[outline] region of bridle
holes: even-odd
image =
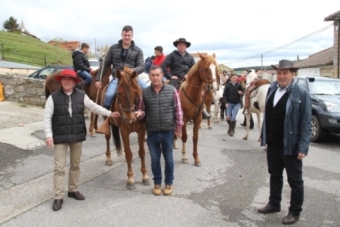
[[[124,87],[125,91],[128,105],[128,108],[124,108],[122,104],[121,99],[117,91],[117,99],[120,111],[122,111],[126,113],[130,112],[134,112],[136,107],[136,106],[133,102],[131,105],[131,96],[129,90],[130,92],[129,88],[125,82]]]

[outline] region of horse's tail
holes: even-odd
[[[119,127],[115,126],[116,125],[111,124],[111,128],[112,132],[113,140],[114,141],[117,152],[117,155],[120,156],[122,155],[122,149],[120,135]]]

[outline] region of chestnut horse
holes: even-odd
[[[145,147],[144,149],[145,127],[144,120],[135,120],[135,111],[137,110],[140,99],[141,98],[142,90],[138,85],[136,72],[130,68],[124,67],[123,72],[116,70],[116,76],[118,79],[117,95],[112,106],[111,104],[111,111],[116,111],[120,113],[121,118],[106,118],[105,120],[97,131],[105,134],[107,148],[106,151],[106,165],[112,165],[112,162],[110,148],[110,125],[112,130],[113,138],[119,157],[122,153],[122,146],[120,137],[120,133],[123,141],[125,156],[128,166],[127,177],[128,175],[127,188],[131,190],[135,189],[135,182],[133,177],[132,162],[132,157],[133,155],[130,146],[129,136],[132,132],[136,132],[138,134],[139,154],[141,161],[141,170],[143,177],[141,182],[145,185],[150,185],[149,177],[147,174],[147,170],[145,160]],[[107,87],[106,85],[101,94],[103,100]]]
[[[216,72],[217,64],[215,58],[215,54],[205,56],[199,53],[200,60],[198,60],[188,73],[186,80],[182,84],[179,90],[180,94],[181,105],[183,110],[183,117],[184,125],[182,129],[182,163],[188,163],[188,159],[186,153],[187,131],[186,127],[188,121],[193,120],[193,152],[194,162],[195,166],[202,166],[199,158],[197,149],[198,137],[199,128],[202,120],[202,112],[207,91],[213,90],[214,75]],[[202,97],[202,89],[204,86],[206,90],[205,89],[204,93]]]
[[[59,90],[61,86],[60,82],[55,80],[55,76],[61,75],[61,71],[52,74],[46,78],[45,85],[45,94],[46,100],[52,92]],[[102,103],[101,102],[100,97],[100,89],[98,90],[95,86],[97,71],[99,70],[94,70],[90,72],[92,79],[90,86],[89,86],[86,94],[87,94],[90,99],[98,104]],[[95,136],[95,130],[99,129],[98,128],[97,124],[98,116],[97,114],[91,113],[91,116],[89,130],[91,136]],[[102,87],[103,87],[109,83],[109,78],[111,74],[111,67],[106,70],[105,75],[103,75],[102,83]],[[80,86],[82,86],[83,82],[82,83],[81,81]]]

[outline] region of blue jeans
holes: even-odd
[[[90,84],[92,80],[92,76],[86,71],[81,71],[77,73],[84,81],[85,83],[89,85]]]
[[[231,117],[231,121],[236,121],[236,117],[240,107],[240,103],[236,104],[230,103],[228,103],[228,107],[226,111],[227,111],[227,117],[229,116]]]
[[[162,153],[165,161],[165,185],[173,185],[174,173],[173,148],[174,132],[172,129],[171,131],[161,132],[147,132],[147,144],[150,152],[151,160],[151,164],[152,172],[154,176],[153,180],[155,185],[161,185],[162,183],[161,158]]]
[[[109,108],[111,106],[113,99],[113,98],[116,93],[117,88],[118,80],[119,79],[116,78],[112,79],[108,86],[105,96],[104,103],[104,107]],[[138,83],[141,88],[143,89],[147,87],[146,83],[142,80],[138,78],[137,79]]]

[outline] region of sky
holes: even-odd
[[[285,45],[332,24],[332,22],[325,22],[324,18],[340,9],[340,5],[337,0],[308,1],[290,0],[283,1],[271,0],[237,0],[233,1],[221,0],[198,0],[194,1],[178,0],[138,0],[108,1],[100,0],[92,1],[70,0],[0,0],[1,13],[0,19],[2,23],[12,15],[19,23],[23,20],[27,30],[45,42],[55,38],[61,38],[67,41],[76,40],[90,44],[91,47],[116,44],[121,37],[121,29],[126,25],[131,25],[134,30],[133,41],[143,50],[144,58],[153,55],[155,46],[162,46],[166,55],[176,49],[172,42],[179,38],[186,38],[192,45],[186,50],[191,53],[198,52],[215,53],[219,64],[223,64],[233,68],[240,67],[257,66],[261,65],[261,54]],[[263,65],[277,64],[280,59],[296,60],[298,55],[300,59],[306,58],[310,55],[333,46],[333,35],[334,29],[332,25],[329,28],[310,37],[283,48],[264,54],[262,62]]]

